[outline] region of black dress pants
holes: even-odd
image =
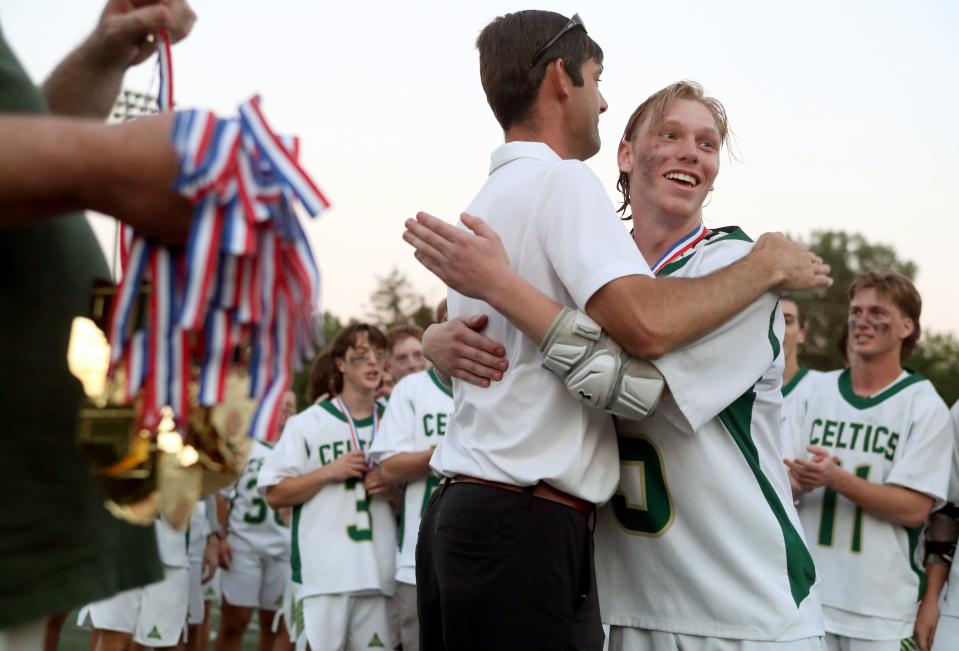
[[[523,493],[472,483],[456,483],[442,485],[433,495],[421,522],[416,552],[417,600],[422,651],[600,651],[604,643],[596,592],[590,520],[572,508]]]

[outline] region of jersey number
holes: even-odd
[[[669,527],[673,519],[673,513],[661,456],[655,446],[645,438],[622,437],[618,439],[621,464],[621,478],[619,488],[610,501],[617,521],[629,532],[638,535],[653,537],[661,536]]]
[[[252,525],[257,525],[266,521],[267,516],[269,509],[264,500],[260,497],[253,497],[251,501],[252,509],[244,514],[243,521]],[[257,477],[252,477],[248,482],[246,486],[246,492],[254,492],[257,484]],[[286,526],[280,517],[278,513],[274,511],[273,516],[276,523],[282,527]]]
[[[834,533],[837,514],[838,494],[830,488],[825,488],[823,497],[818,542],[820,546],[832,547],[834,539]],[[851,551],[855,553],[862,553],[863,508],[857,505],[854,516],[851,544]],[[871,465],[861,465],[855,468],[855,476],[867,481],[871,470]]]
[[[369,510],[369,500],[364,491],[364,498],[355,500],[356,508],[358,514],[365,514],[365,516],[369,527],[362,528],[357,524],[347,526],[347,535],[355,542],[360,542],[372,540],[372,519]],[[356,478],[352,478],[345,481],[345,489],[349,492],[355,492],[355,489],[360,480]]]

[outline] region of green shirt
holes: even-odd
[[[76,410],[82,389],[66,367],[66,353],[72,317],[89,313],[89,293],[95,278],[108,278],[108,268],[93,234],[82,214],[76,213],[13,228],[0,228],[0,482],[3,505],[0,509],[0,628],[34,620],[45,615],[60,612],[162,578],[153,527],[136,527],[113,518],[103,507],[103,496],[92,480],[75,444]],[[22,69],[0,32],[0,113],[47,113],[46,102]]]

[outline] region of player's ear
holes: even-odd
[[[903,325],[901,334],[900,339],[904,340],[913,334],[915,330],[915,325],[914,321],[910,318],[903,318]]]
[[[617,157],[619,170],[624,173],[629,174],[632,170],[632,143],[624,139],[619,142]]]

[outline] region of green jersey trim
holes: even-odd
[[[298,530],[301,512],[303,504],[298,504],[293,507],[292,515],[291,556],[290,560],[291,564],[291,578],[294,583],[302,584],[302,573],[301,558],[298,537]]]
[[[785,545],[787,574],[791,593],[797,608],[808,595],[816,579],[816,572],[813,560],[801,537],[788,517],[778,495],[761,468],[756,447],[751,435],[752,410],[757,395],[751,388],[727,408],[719,414],[719,418],[740,449],[781,529]]]
[[[781,349],[781,344],[779,339],[774,332],[774,327],[775,319],[779,306],[779,299],[777,299],[776,303],[771,313],[769,325],[768,337],[772,350],[774,360],[779,356]]]
[[[788,396],[809,372],[808,368],[800,366],[798,370],[788,383],[783,386],[782,391],[783,398],[784,397]]]
[[[916,553],[920,537],[923,527],[906,528],[909,546],[909,555],[910,567],[917,576],[919,585],[917,601],[921,600],[925,593],[927,578],[923,568],[916,563]]]
[[[344,423],[348,422],[346,416],[329,400],[317,404],[336,418]],[[366,418],[354,421],[354,425],[358,428],[369,427],[374,423],[372,415]],[[376,407],[378,416],[382,416],[386,406],[381,402],[377,400]]]
[[[664,266],[656,275],[656,277],[666,277],[677,271],[687,264],[693,257],[693,253],[698,250],[700,246],[705,246],[727,240],[736,240],[752,242],[751,238],[737,226],[727,226],[714,229],[711,229],[710,235],[703,239],[701,243],[684,253],[682,257]]]
[[[912,385],[926,380],[926,378],[917,373],[906,370],[910,375],[876,396],[870,397],[863,397],[856,394],[853,390],[851,382],[851,368],[846,368],[840,374],[838,380],[839,392],[847,403],[860,410],[873,407]]]
[[[439,378],[432,367],[428,371],[429,376],[437,387],[445,394],[452,399],[453,395],[452,389],[446,386]]]

